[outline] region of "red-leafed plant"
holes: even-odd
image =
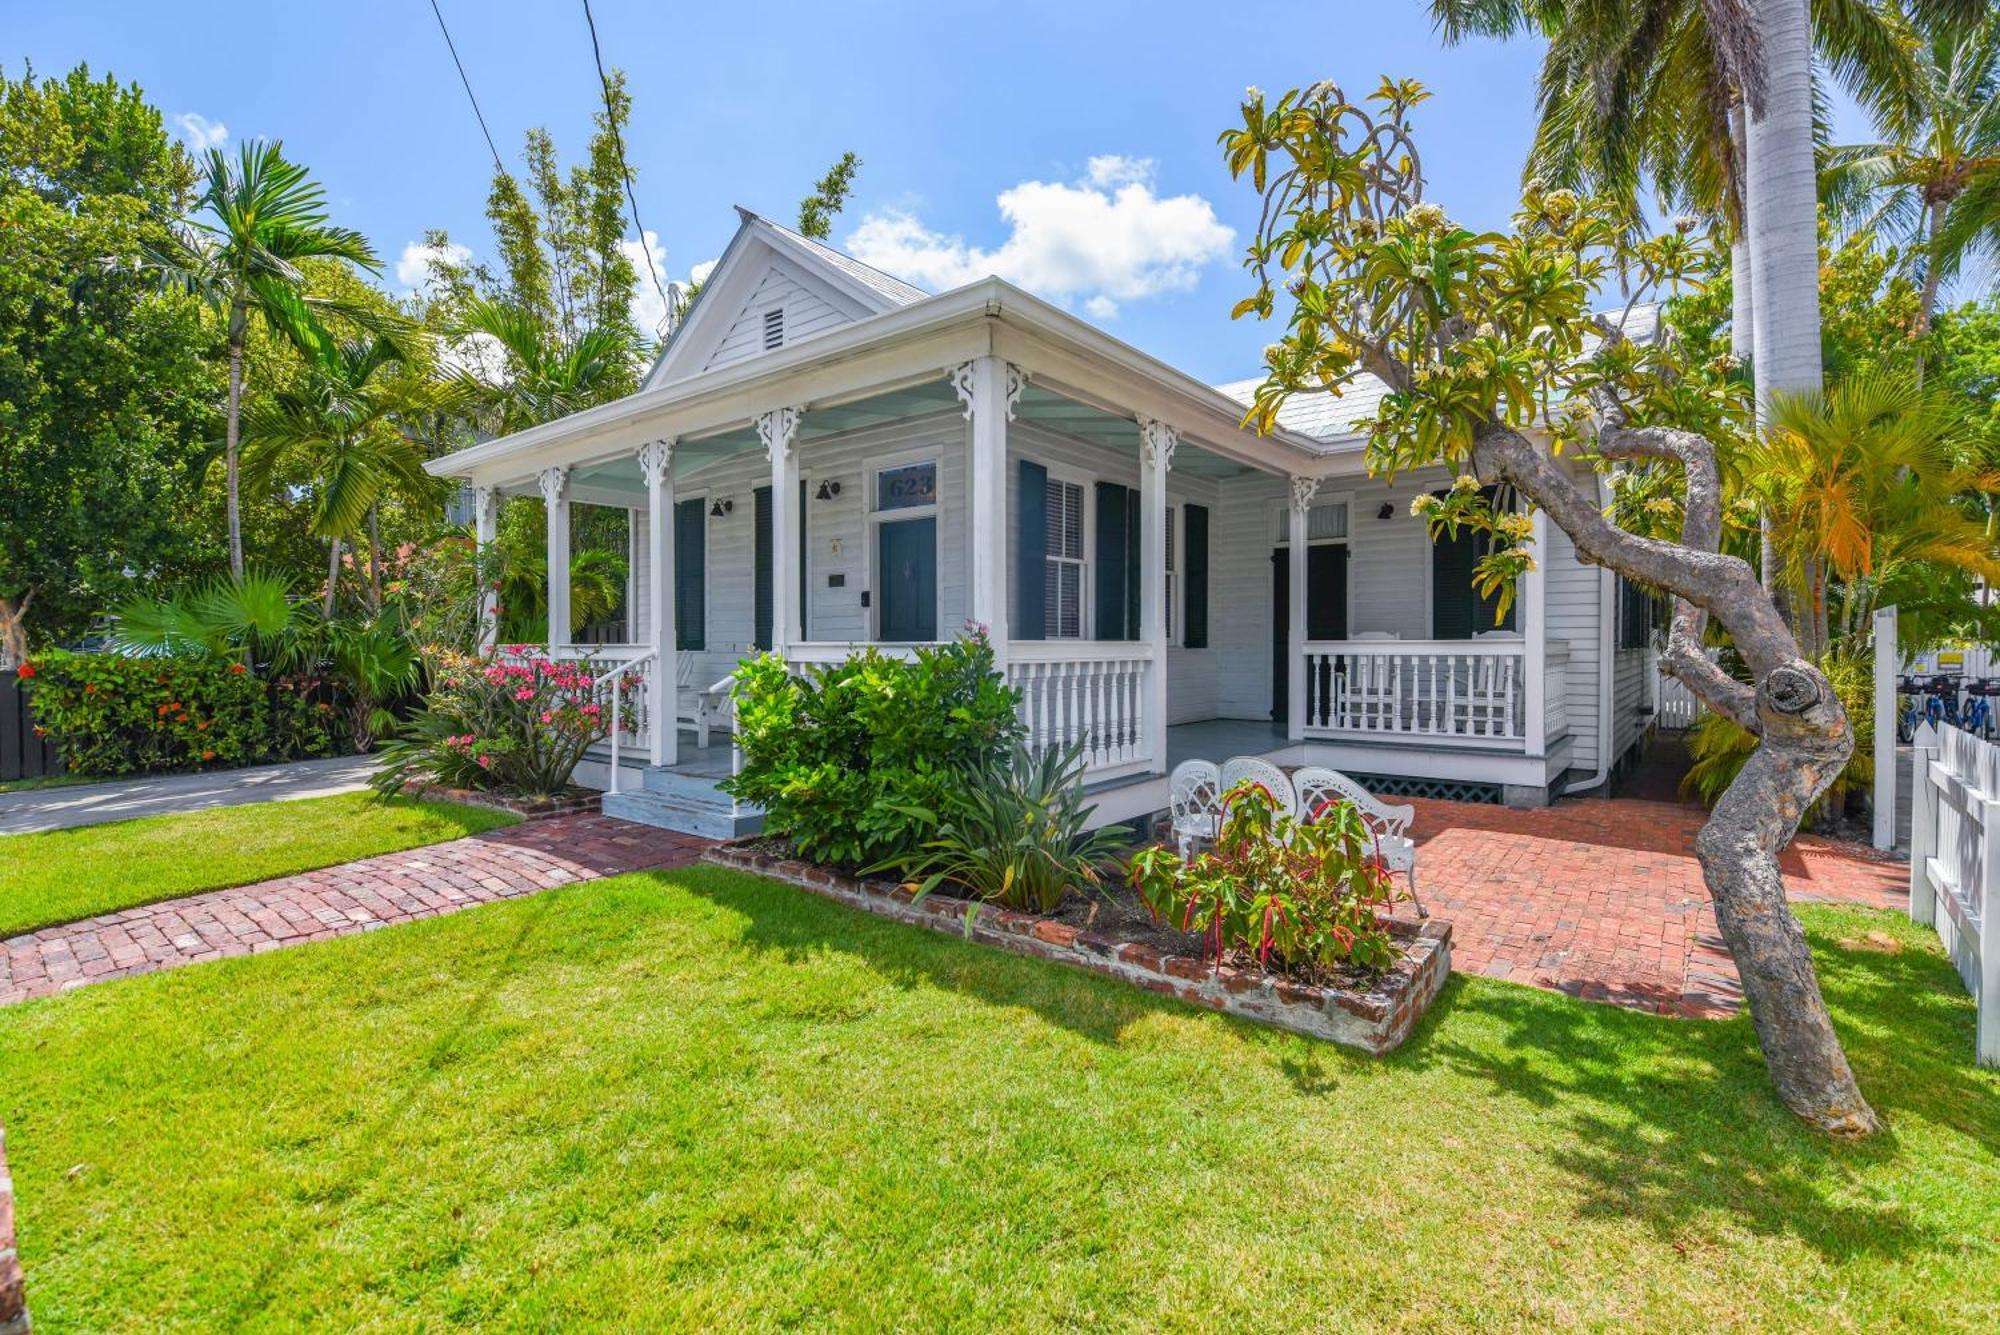
[[[1249,780],[1225,793],[1223,817],[1214,847],[1185,859],[1169,847],[1151,847],[1133,857],[1130,874],[1133,887],[1157,918],[1204,937],[1215,959],[1240,948],[1267,968],[1325,970],[1345,965],[1381,970],[1393,963],[1394,949],[1379,911],[1398,897],[1378,857],[1373,836],[1350,803],[1326,803],[1306,821],[1278,814],[1272,795],[1261,785]]]

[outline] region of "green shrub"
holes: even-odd
[[[852,869],[913,852],[930,834],[933,824],[954,820],[962,809],[968,776],[984,773],[1001,761],[1022,731],[1016,715],[1016,694],[997,676],[990,644],[976,633],[944,646],[919,648],[912,662],[885,656],[871,647],[846,661],[796,676],[777,655],[763,655],[739,667],[734,696],[742,770],[722,785],[731,795],[765,810],[765,831],[790,839],[805,858]]]
[[[1085,802],[1080,780],[1082,745],[1036,755],[1018,743],[1007,757],[985,771],[966,774],[960,800],[948,816],[921,811],[921,822],[934,832],[917,850],[890,858],[869,871],[894,870],[915,886],[920,897],[949,882],[963,888],[973,897],[1009,908],[1047,914],[1056,910],[1072,886],[1088,888],[1100,884],[1099,865],[1113,857],[1123,846],[1125,831],[1116,828],[1085,832],[1094,808]]]
[[[1394,902],[1393,884],[1375,856],[1373,837],[1354,806],[1343,802],[1322,809],[1309,824],[1277,815],[1271,794],[1255,781],[1245,781],[1223,796],[1224,816],[1214,847],[1185,860],[1167,846],[1144,849],[1131,861],[1131,883],[1154,914],[1183,931],[1204,934],[1215,957],[1239,947],[1268,967],[1329,969],[1346,963],[1380,971],[1394,962],[1394,947],[1377,910]]]
[[[120,655],[53,652],[39,656],[23,668],[39,733],[53,739],[70,773],[108,776],[241,765],[293,754],[331,754],[330,728],[315,729],[300,711],[320,712],[308,694],[282,692],[284,728],[274,730],[271,697],[265,683],[241,663],[213,656],[132,658]]]
[[[611,711],[599,680],[600,668],[586,660],[550,660],[526,646],[510,646],[503,656],[484,657],[443,650],[429,664],[432,690],[401,736],[383,748],[384,763],[372,781],[378,790],[390,795],[413,783],[541,796],[563,793],[590,746],[608,736]],[[628,674],[620,686],[627,694],[623,718],[632,719],[631,697],[638,682]]]

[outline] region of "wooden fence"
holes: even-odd
[[[1993,897],[2000,894],[2000,748],[1950,725],[1940,730],[1926,722],[1915,733],[1912,764],[1911,917],[1934,927],[1977,1005],[1977,1059],[1981,1065],[2000,1066],[2000,912],[1994,912]]]
[[[0,782],[39,778],[62,774],[63,768],[54,745],[36,735],[34,719],[16,670],[0,671]]]

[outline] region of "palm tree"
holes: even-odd
[[[636,351],[631,335],[621,328],[591,329],[567,340],[523,305],[486,298],[469,297],[451,334],[481,364],[462,368],[457,379],[464,393],[480,406],[493,429],[504,435],[559,418],[621,392],[626,386]],[[498,353],[501,364],[492,366],[489,351]]]
[[[305,168],[284,158],[280,143],[259,141],[242,145],[235,164],[219,149],[209,149],[199,206],[204,215],[173,231],[169,248],[155,258],[169,282],[199,296],[224,320],[229,364],[225,437],[228,536],[232,574],[243,574],[239,470],[239,440],[245,348],[253,320],[288,339],[311,359],[323,357],[333,342],[314,314],[317,303],[304,296],[305,276],[298,263],[313,258],[344,260],[379,273],[379,260],[361,233],[330,225],[322,187],[310,180]]]
[[[1886,141],[1835,147],[1824,153],[1820,186],[1834,217],[1858,230],[1874,230],[1902,241],[1911,264],[1922,273],[1917,335],[1929,333],[1942,280],[1960,271],[1965,259],[2000,244],[2000,14],[1968,27],[1940,24],[1926,36],[1911,32],[1907,43],[1913,77],[1905,87],[1878,90],[1870,108]]]
[[[369,562],[371,605],[379,610],[381,599],[377,507],[384,494],[396,488],[417,496],[437,487],[421,467],[428,455],[421,442],[397,424],[439,412],[441,400],[455,396],[455,389],[410,370],[402,347],[386,336],[337,343],[322,360],[310,368],[302,383],[255,403],[244,419],[245,471],[254,486],[268,486],[283,462],[304,460],[314,472],[312,532],[329,542],[328,582],[323,597],[323,613],[332,615],[343,544],[366,523],[371,541]]]

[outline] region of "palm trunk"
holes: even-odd
[[[1760,427],[1766,418],[1773,393],[1817,390],[1822,382],[1818,280],[1817,203],[1812,118],[1812,49],[1807,0],[1751,0],[1764,71],[1762,106],[1751,110],[1746,134],[1747,230],[1753,280],[1752,317]]]
[[[341,538],[336,537],[331,540],[328,571],[322,606],[324,616],[331,618],[334,613],[342,544]]]
[[[225,442],[226,509],[230,566],[232,574],[239,581],[244,574],[239,481],[239,434],[245,337],[248,316],[246,304],[240,300],[232,306],[228,329],[228,350],[229,366],[226,411]]]
[[[1927,222],[1926,272],[1923,281],[1915,332],[1917,340],[1916,377],[1920,387],[1924,380],[1926,356],[1924,341],[1931,331],[1941,283],[1941,249],[1939,238],[1948,204],[1947,200],[1939,198],[1929,201]]]
[[[382,609],[382,588],[380,558],[381,546],[380,542],[378,505],[370,505],[367,517],[367,528],[370,544],[370,550],[368,563],[372,611],[379,615]]]

